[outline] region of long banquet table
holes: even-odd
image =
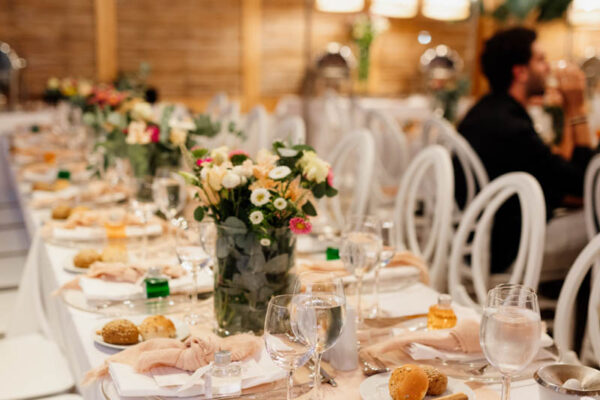
[[[34,210],[28,206],[25,196],[19,191],[14,170],[11,166],[10,171],[12,190],[16,190],[16,195],[24,217],[31,240],[31,246],[23,273],[13,317],[9,322],[8,336],[37,332],[41,332],[55,341],[60,345],[68,360],[79,390],[86,399],[105,399],[98,384],[82,388],[81,381],[86,371],[101,364],[115,350],[108,350],[94,344],[92,337],[93,330],[104,321],[104,317],[70,307],[59,297],[51,294],[62,285],[72,279],[73,275],[63,269],[64,261],[75,254],[78,250],[58,246],[45,242],[41,235],[40,226],[43,220],[49,216],[49,210]],[[348,372],[340,372],[336,374],[337,388],[325,385],[325,399],[360,400],[358,387],[364,378],[359,369]],[[382,303],[394,305],[415,302],[414,293],[435,292],[419,283],[406,290],[382,296]],[[513,399],[537,400],[538,390],[533,379],[516,383],[512,391]],[[500,399],[500,385],[485,385],[474,383],[468,383],[474,390],[478,399]],[[0,165],[9,166],[7,137],[0,137],[1,155]],[[431,303],[431,295],[429,301],[421,305],[425,311]],[[428,297],[419,295],[415,298],[422,299]]]

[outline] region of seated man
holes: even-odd
[[[582,196],[586,166],[593,155],[591,138],[587,123],[584,101],[585,76],[577,67],[569,65],[557,71],[558,88],[563,98],[565,117],[565,125],[563,137],[556,155],[540,139],[526,110],[529,100],[543,95],[545,91],[545,83],[551,71],[544,52],[536,41],[536,32],[525,28],[513,28],[496,34],[486,42],[481,60],[483,72],[489,81],[491,92],[479,100],[459,125],[458,130],[468,141],[481,159],[491,180],[509,172],[522,171],[532,174],[539,182],[545,195],[547,219],[551,218],[555,209],[560,206],[567,195]],[[491,238],[491,272],[504,272],[515,259],[518,249],[521,222],[520,209],[517,198],[512,198],[502,207],[496,216]],[[457,199],[460,203],[460,188],[457,187]]]

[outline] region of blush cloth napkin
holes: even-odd
[[[49,229],[49,235],[53,238],[57,240],[84,241],[97,240],[105,239],[108,235],[107,229],[103,227],[94,227],[79,226],[72,228],[67,228],[53,227]],[[163,226],[160,224],[149,224],[145,226],[135,226],[133,225],[124,227],[124,236],[128,238],[140,237],[145,235],[152,236],[160,235],[163,231]]]
[[[391,278],[396,275],[404,275],[400,268],[409,267],[413,267],[417,269],[421,282],[429,284],[429,274],[427,264],[420,257],[409,251],[404,251],[396,254],[384,270],[380,271],[383,279],[385,274],[389,274]],[[342,278],[350,276],[350,274],[345,268],[342,260],[333,260],[331,261],[313,261],[300,264],[298,268],[298,272],[330,273]],[[368,273],[366,277],[367,280],[373,273]]]
[[[91,383],[105,376],[109,371],[109,363],[118,363],[131,366],[135,372],[144,373],[158,367],[170,367],[192,372],[210,363],[214,358],[215,351],[226,350],[231,351],[231,361],[242,361],[256,355],[262,348],[262,339],[251,334],[240,334],[224,338],[220,338],[215,335],[208,335],[202,338],[198,337],[189,337],[185,342],[175,339],[160,338],[148,340],[128,348],[107,358],[102,365],[87,372],[83,381],[84,385]]]
[[[151,396],[184,397],[204,395],[205,389],[205,374],[210,370],[211,364],[199,368],[193,373],[170,367],[163,367],[153,368],[150,372],[144,373],[135,372],[134,368],[125,364],[110,362],[109,367],[109,373],[119,395],[123,397]],[[242,390],[286,378],[286,372],[273,363],[267,352],[263,349],[254,356],[240,362],[242,379]]]
[[[472,319],[460,319],[454,328],[441,330],[405,332],[403,335],[395,336],[376,344],[368,346],[360,351],[360,356],[367,361],[372,360],[376,360],[388,366],[396,366],[402,364],[410,355],[409,349],[412,344],[416,343],[434,348],[441,351],[470,354],[482,353],[479,341],[479,321]]]

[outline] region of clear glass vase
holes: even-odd
[[[242,221],[234,218],[236,223],[228,223],[233,220],[228,219],[226,224],[217,224],[216,266],[214,277],[214,311],[217,324],[216,331],[221,337],[243,332],[262,334],[268,303],[272,296],[287,293],[292,289],[293,281],[290,271],[294,264],[295,250],[295,237],[287,227],[274,230],[269,233],[272,240],[268,243],[252,232],[248,232]]]

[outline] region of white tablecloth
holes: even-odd
[[[43,218],[48,218],[48,211],[33,210],[27,207],[24,197],[19,194],[17,197],[22,208],[32,240],[31,246],[21,281],[18,298],[14,310],[14,314],[9,324],[7,336],[38,331],[55,340],[62,348],[68,359],[79,390],[86,399],[104,399],[97,385],[86,388],[81,387],[80,382],[87,370],[102,363],[105,358],[114,352],[95,345],[91,338],[93,330],[104,321],[98,315],[77,310],[66,305],[60,297],[56,297],[50,294],[74,277],[63,269],[63,261],[77,253],[75,249],[64,248],[45,243],[41,237],[38,229]],[[512,392],[513,399],[537,400],[538,396],[535,384],[531,380],[528,385],[516,387]],[[338,398],[346,400],[359,399],[358,388],[338,388],[327,398]],[[415,301],[400,292],[395,295],[382,296],[384,302],[391,304]],[[499,393],[499,389],[495,387],[494,392]],[[4,158],[6,153],[0,152]]]

